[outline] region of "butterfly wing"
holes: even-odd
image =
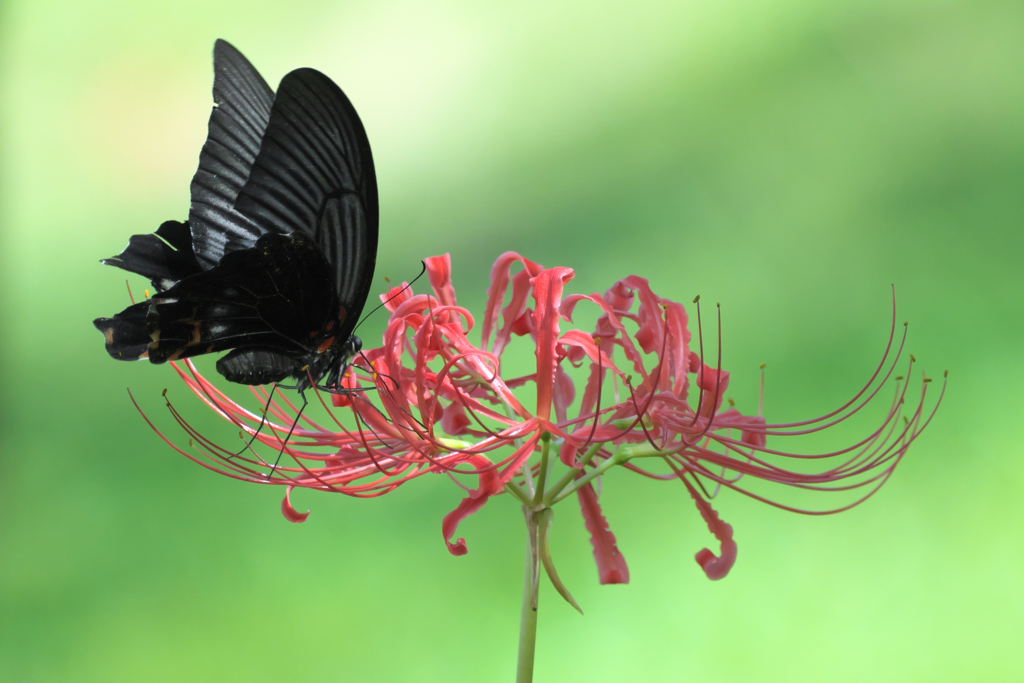
[[[175,221],[166,221],[154,233],[142,235],[132,235],[128,245],[119,255],[101,260],[102,264],[115,266],[149,278],[158,292],[164,291],[186,277],[202,271],[192,249],[191,237],[188,223],[182,223]]]
[[[289,72],[280,83],[260,150],[248,178],[235,204],[235,210],[248,217],[264,231],[285,233],[301,232],[313,239],[332,268],[332,278],[341,305],[346,311],[341,339],[350,334],[369,293],[375,262],[378,237],[379,210],[374,167],[368,139],[356,111],[339,87],[325,75],[313,69],[304,68]]]
[[[256,348],[272,350],[294,358],[301,358],[317,352],[318,347],[329,334],[332,320],[337,314],[337,298],[332,288],[330,267],[313,241],[301,233],[288,236],[269,234],[262,236],[253,248],[227,253],[217,267],[186,279],[150,301],[145,323],[150,339],[148,358],[155,363],[235,348]]]
[[[214,47],[214,74],[213,96],[215,104],[208,123],[208,136],[200,154],[199,165],[191,184],[191,206],[189,215],[194,253],[203,270],[213,268],[227,252],[252,247],[263,233],[284,231],[261,228],[246,216],[235,210],[235,203],[249,176],[260,149],[262,139],[270,121],[274,93],[250,62],[237,50],[224,40],[217,40]]]
[[[232,381],[275,381],[312,364],[318,377],[341,357],[334,341],[346,342],[369,293],[375,263],[379,216],[373,161],[365,131],[351,103],[330,79],[313,69],[294,70],[283,79],[276,97],[249,62],[229,44],[219,40],[215,47],[214,109],[210,117],[209,132],[193,182],[189,224],[175,223],[166,235],[134,236],[124,253],[104,262],[152,277],[159,293],[153,300],[136,305],[109,319],[96,319],[95,324],[105,335],[108,353],[119,359],[149,358],[154,363],[235,348],[217,368]]]

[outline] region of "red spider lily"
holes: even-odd
[[[916,410],[903,416],[908,383],[900,376],[882,422],[856,442],[833,452],[798,455],[769,447],[769,439],[817,433],[854,416],[875,398],[895,370],[907,332],[895,347],[895,319],[883,357],[866,385],[841,407],[813,420],[768,425],[762,416],[721,408],[730,377],[718,361],[713,369],[691,350],[687,313],[681,304],[656,296],[644,278],[631,276],[617,282],[602,295],[562,294],[574,270],[543,267],[508,251],[493,264],[479,345],[467,338],[475,323],[470,313],[457,305],[448,255],[426,259],[432,294],[416,294],[406,285],[381,296],[391,314],[380,346],[361,355],[345,379],[351,393],[331,396],[333,405],[351,416],[343,422],[317,392],[332,424],[322,426],[300,412],[289,399],[253,387],[267,415],[245,409],[203,378],[189,361],[174,366],[184,381],[209,406],[276,454],[287,455],[279,468],[250,448],[237,455],[197,433],[168,402],[172,414],[188,433],[193,450],[176,450],[216,472],[247,481],[288,486],[282,506],[286,518],[299,523],[308,516],[292,509],[288,494],[297,486],[363,497],[379,496],[422,474],[475,475],[478,484],[442,522],[445,543],[454,556],[467,553],[464,539],[451,540],[460,521],[501,492],[511,493],[523,504],[528,523],[540,527],[538,552],[558,590],[572,602],[557,579],[546,545],[551,506],[575,492],[592,542],[601,583],[628,583],[629,571],[601,510],[592,481],[616,465],[653,479],[681,481],[720,546],[718,555],[704,548],[695,557],[709,579],[722,579],[736,560],[732,526],[721,520],[709,501],[722,486],[781,508],[807,514],[831,514],[863,502],[880,488],[937,410],[923,413],[929,379],[923,378]],[[766,498],[757,481],[828,492],[853,492],[841,505],[821,511],[800,510]],[[537,371],[524,377],[503,378],[500,358],[514,336],[533,339]],[[593,332],[562,328],[582,302],[595,307],[599,317]],[[578,391],[571,374],[587,373],[575,415],[570,415]],[[516,394],[532,383],[530,409]],[[557,445],[559,465],[548,457],[551,445]],[[696,401],[689,393],[691,379],[697,383]],[[659,472],[640,463],[665,463]],[[802,465],[804,470],[788,469],[787,461]],[[375,387],[375,400],[364,389]]]

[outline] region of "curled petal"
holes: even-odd
[[[443,409],[443,413],[440,419],[443,431],[447,434],[452,435],[460,435],[466,433],[471,421],[461,403],[453,402]]]
[[[627,584],[629,580],[629,571],[624,557],[617,548],[616,538],[609,528],[592,485],[588,483],[576,491],[586,528],[589,533],[594,555],[598,570],[600,584]]]
[[[535,324],[537,331],[537,416],[546,421],[550,416],[556,361],[555,347],[559,336],[559,308],[564,286],[574,275],[574,271],[569,268],[560,267],[545,270],[530,281],[533,286],[533,296],[536,302],[535,317]]]
[[[731,525],[722,521],[716,511],[705,501],[684,476],[681,472],[678,477],[685,485],[695,502],[699,512],[707,524],[710,531],[720,543],[720,555],[716,556],[710,549],[705,548],[695,554],[695,559],[710,580],[719,580],[726,576],[735,562],[737,554],[737,546],[732,537],[733,530]]]
[[[430,257],[424,260],[431,285],[439,302],[445,306],[456,306],[456,296],[451,280],[451,264],[450,253],[438,256]]]
[[[623,284],[640,293],[639,321],[640,327],[634,337],[645,353],[653,353],[660,348],[663,334],[661,314],[661,300],[651,291],[648,281],[644,278],[633,275],[622,280],[619,284]],[[621,309],[615,308],[624,311],[629,309]]]
[[[633,289],[628,286],[624,280],[620,280],[605,292],[603,299],[615,309],[621,311],[627,311],[631,308],[634,297]]]
[[[289,521],[295,523],[303,523],[308,517],[311,511],[306,511],[305,513],[301,513],[294,509],[290,502],[290,494],[294,486],[287,486],[285,496],[282,501],[281,507],[284,517]]]
[[[521,315],[529,286],[529,279],[539,274],[543,267],[524,258],[515,252],[510,251],[502,254],[493,264],[490,275],[491,283],[487,291],[487,302],[481,330],[482,337],[481,348],[487,349],[490,343],[490,336],[497,323],[500,311],[511,276],[510,269],[515,262],[523,263],[524,270],[517,274],[513,282],[513,300],[504,310],[504,322],[503,329],[499,331],[492,350],[496,355],[500,355],[507,340],[512,322]]]
[[[677,397],[685,399],[687,395],[687,386],[688,382],[687,373],[689,362],[689,345],[691,334],[688,329],[688,316],[683,306],[678,303],[662,300],[665,307],[665,317],[668,330],[668,345],[666,351],[666,371],[663,376],[663,381],[667,388],[670,377],[672,379],[671,390]]]
[[[580,360],[584,357],[588,357],[593,363],[598,363],[598,354],[601,354],[600,362],[603,368],[610,369],[621,376],[625,374],[617,368],[610,358],[608,351],[600,350],[592,334],[579,330],[569,330],[558,339],[557,345],[567,347],[566,354],[572,363]]]
[[[556,414],[558,420],[563,421],[567,419],[567,412],[568,408],[572,403],[576,395],[574,383],[567,373],[566,373],[559,364],[556,369],[556,373],[553,396]]]
[[[690,351],[689,356],[688,371],[692,373],[697,373],[702,365],[700,357],[696,352]]]
[[[414,296],[411,288],[408,283],[403,281],[400,285],[391,288],[384,294],[380,295],[380,299],[388,312],[393,312],[403,303],[409,300]]]
[[[459,538],[454,544],[449,540],[454,534],[460,522],[466,517],[481,508],[486,502],[489,497],[495,493],[498,486],[498,476],[489,459],[481,455],[474,455],[467,458],[468,462],[472,463],[477,469],[490,468],[480,473],[478,488],[460,502],[456,509],[446,515],[443,520],[442,525],[443,536],[447,547],[451,554],[457,556],[465,555],[468,551],[464,538]]]
[[[702,404],[700,413],[702,417],[709,417],[720,408],[729,382],[729,372],[724,370],[717,370],[704,364],[698,374],[697,381],[698,387],[704,391],[708,399]],[[717,401],[714,400],[717,395]]]
[[[532,334],[536,331],[534,325],[533,312],[531,308],[526,308],[526,310],[517,318],[513,322],[510,328],[511,332],[518,336],[524,336]]]
[[[576,458],[578,451],[578,446],[570,440],[566,439],[561,445],[559,451],[559,457],[561,462],[568,467],[574,467],[577,465]]]
[[[757,449],[764,449],[766,446],[766,430],[765,419],[760,416],[752,416],[747,418],[750,427],[741,430],[741,442]]]

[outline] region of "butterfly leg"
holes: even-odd
[[[262,419],[256,431],[252,435],[245,447],[237,453],[236,453],[234,457],[240,456],[241,454],[250,449],[252,444],[262,429],[266,422],[267,414],[273,398],[274,393],[278,385],[274,383],[262,412]]]
[[[304,390],[300,389],[299,394],[303,401],[303,403],[298,412],[296,418],[283,442],[277,458],[267,478],[271,479],[279,463],[288,442],[304,410],[308,404],[308,399],[305,397]]]

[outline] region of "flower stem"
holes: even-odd
[[[568,485],[572,482],[574,478],[578,477],[583,468],[588,464],[598,452],[602,448],[603,444],[599,443],[593,445],[585,454],[580,461],[580,469],[573,468],[568,472],[556,483],[555,483],[545,495],[548,499],[552,500]]]
[[[534,663],[537,617],[537,606],[539,571],[538,536],[538,528],[533,518],[532,511],[523,505],[523,510],[527,525],[526,552],[520,630],[516,683],[532,683]]]
[[[548,462],[550,442],[550,433],[544,432],[541,437],[542,445],[541,461],[537,479],[533,502],[535,506],[541,503],[544,497],[548,466]]]

